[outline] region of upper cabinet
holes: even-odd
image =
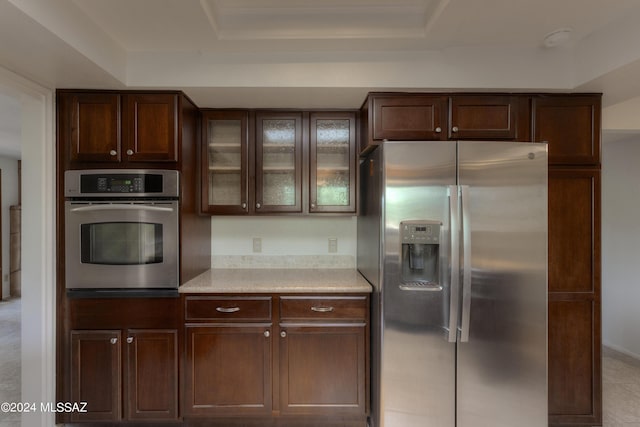
[[[178,162],[179,131],[179,97],[178,93],[90,92],[70,92],[60,91],[58,97],[58,112],[59,140],[67,149],[69,165],[82,167],[83,163],[109,165],[114,166],[130,162],[136,163],[159,162]]]
[[[260,214],[355,213],[356,207],[356,111],[325,112],[228,110],[204,110],[202,125],[203,134],[202,165],[202,211],[212,214]]]
[[[423,94],[409,93],[405,94],[371,93],[362,107],[362,132],[360,152],[366,152],[384,140],[498,140],[513,141],[530,139],[529,98],[524,96],[495,94]]]
[[[601,95],[585,94],[587,95],[542,95],[533,97],[532,118],[535,141],[546,141],[549,145],[549,163],[559,165],[587,165],[596,166],[600,164],[600,135]]]
[[[521,109],[520,102],[520,97],[507,95],[461,95],[449,97],[449,115],[448,138],[458,140],[471,140],[475,139],[486,140],[502,140],[515,141],[527,134],[524,130],[528,121],[528,114],[521,118],[521,110],[527,112],[526,103]]]
[[[325,113],[312,113],[310,119],[310,195],[309,212],[355,212],[356,186],[356,114],[351,112]]]
[[[447,103],[447,97],[441,96],[419,95],[415,96],[395,95],[373,95],[369,97],[369,102],[372,109],[371,113],[372,123],[372,140],[379,141],[387,139],[392,140],[439,140],[444,138],[443,129],[446,129]]]
[[[258,112],[256,116],[256,140],[255,149],[256,163],[255,186],[255,213],[302,212],[302,152],[303,146],[302,113],[294,112]]]
[[[203,209],[212,213],[229,214],[239,214],[248,213],[249,196],[248,191],[248,129],[249,113],[245,111],[204,111],[202,119],[203,133],[202,156],[202,201]]]

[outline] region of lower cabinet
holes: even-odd
[[[328,326],[282,326],[280,334],[280,409],[283,414],[361,415],[365,413],[365,327],[344,324]]]
[[[130,330],[71,330],[71,401],[76,402],[87,402],[86,412],[73,412],[71,421],[164,420],[175,420],[178,415],[178,330],[152,330],[132,329]]]
[[[344,295],[303,296],[274,294],[270,296],[192,295],[184,296],[185,344],[185,364],[183,413],[185,417],[209,418],[213,424],[226,417],[256,423],[287,422],[322,421],[323,425],[355,423],[365,425],[368,408],[369,384],[368,331],[369,295],[348,296]]]
[[[186,326],[186,350],[187,368],[185,374],[185,415],[271,415],[271,335],[269,326],[233,325],[221,326]]]

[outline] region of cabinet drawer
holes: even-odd
[[[280,297],[280,317],[282,321],[301,320],[366,320],[368,316],[366,296],[346,297],[328,297],[324,296],[312,297],[304,297],[290,296],[290,297]]]
[[[271,297],[185,297],[185,321],[208,321],[212,320],[221,321],[269,321],[271,318]]]

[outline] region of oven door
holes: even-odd
[[[67,289],[177,289],[179,282],[178,261],[178,201],[169,200],[152,202],[97,202],[69,201],[65,202],[65,272]]]

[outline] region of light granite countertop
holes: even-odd
[[[256,269],[211,269],[180,286],[179,293],[321,293],[325,292],[338,293],[369,293],[373,290],[370,285],[356,269],[276,269],[272,268]]]

